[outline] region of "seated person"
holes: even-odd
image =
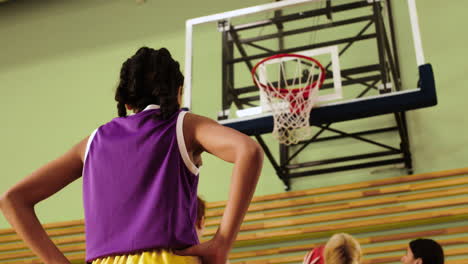
[[[359,242],[355,238],[348,234],[344,233],[340,233],[332,236],[327,242],[324,246],[320,246],[311,250],[304,258],[303,264],[360,264],[362,253],[361,248]]]
[[[203,199],[198,196],[197,199],[198,202],[197,213],[196,230],[199,240],[202,238],[205,225],[205,217],[206,207],[206,203]]]
[[[444,255],[443,250],[440,244],[435,241],[431,239],[417,239],[410,242],[407,250],[406,255],[401,258],[401,263],[406,264],[444,264]]]
[[[205,220],[206,206],[206,202],[199,196],[197,196],[198,205],[197,212],[196,231],[200,242],[203,236],[203,232],[205,227]],[[226,264],[230,264],[229,259],[228,261],[227,259]]]

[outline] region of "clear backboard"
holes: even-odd
[[[419,29],[416,5],[416,0],[284,0],[192,19],[186,21],[186,46],[184,106],[197,112],[201,109],[216,114],[220,122],[250,134],[271,132],[271,125],[264,129],[254,127],[263,125],[259,121],[272,116],[262,99],[262,94],[252,81],[251,70],[258,61],[274,55],[284,53],[303,54],[318,60],[326,68],[326,79],[319,92],[319,96],[311,117],[311,122],[340,121],[434,105],[436,101],[431,67],[425,62]],[[204,102],[194,102],[191,95],[195,93],[205,93],[210,100]],[[251,122],[247,130],[235,126],[239,123]],[[421,83],[428,83],[430,87],[422,92]]]

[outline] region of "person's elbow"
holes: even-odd
[[[0,196],[0,210],[4,213],[19,206],[21,200],[20,196],[14,189],[10,189]]]
[[[14,196],[11,191],[8,191],[6,192],[0,196],[0,209],[3,213],[4,212],[9,208],[12,207],[13,201],[14,200],[13,197]]]
[[[264,154],[263,150],[259,144],[255,141],[251,139],[250,139],[242,143],[240,146],[241,150],[240,152],[242,156],[243,159],[249,161],[252,165],[256,166],[261,167],[263,163]]]

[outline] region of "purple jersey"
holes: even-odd
[[[186,149],[182,129],[185,111],[178,111],[167,120],[157,120],[152,116],[160,110],[157,105],[150,105],[143,111],[127,117],[116,118],[97,129],[89,139],[85,157],[83,173],[83,194],[85,214],[86,240],[86,260],[88,261],[101,257],[161,248],[168,249],[180,249],[199,243],[196,232],[198,169],[191,161]]]

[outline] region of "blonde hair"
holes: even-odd
[[[359,264],[361,260],[362,253],[361,248],[359,242],[355,238],[348,234],[344,233],[340,233],[332,236],[328,241],[325,246],[324,250],[324,254],[325,264]]]

